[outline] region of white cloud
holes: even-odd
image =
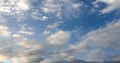
[[[27,1],[28,0],[20,0],[20,1],[16,3],[16,10],[28,10],[29,9],[29,5]]]
[[[106,0],[97,0],[99,1],[109,3],[113,2],[115,0],[108,0],[110,1]]]
[[[102,14],[107,13],[108,13],[115,10],[120,9],[119,5],[120,7],[120,2],[119,4],[120,0],[98,0],[95,2],[103,2],[107,4],[108,6],[101,11]]]
[[[16,33],[19,33],[25,35],[33,35],[35,33],[31,30],[33,30],[33,28],[28,26],[27,24],[19,24],[20,30]]]
[[[56,33],[52,34],[47,38],[47,42],[52,45],[59,46],[59,45],[63,45],[67,42],[69,41],[70,37],[70,32],[66,31],[58,30]]]
[[[28,35],[33,35],[33,32],[21,30],[17,33]]]
[[[62,19],[64,15],[67,17],[71,17],[69,16],[75,17],[80,13],[78,12],[80,7],[82,6],[82,3],[78,2],[76,2],[73,0],[56,0],[58,1],[54,0],[45,0],[41,1],[41,3],[37,6],[32,5],[32,3],[36,3],[35,2],[34,0],[28,1],[30,0],[5,0],[7,1],[2,0],[1,2],[0,0],[0,14],[2,15],[6,15],[11,17],[15,19],[17,19],[18,22],[24,21],[24,20],[29,18],[30,17],[32,19],[36,20],[45,21],[50,18],[57,18]],[[39,9],[38,7],[39,5]]]
[[[6,19],[2,16],[0,14],[0,35],[6,37],[10,36],[11,32],[9,31],[9,27],[7,25],[7,19]]]
[[[49,18],[47,16],[43,16],[41,20],[45,21]]]
[[[7,37],[10,36],[11,32],[9,31],[8,27],[4,25],[0,25],[0,35]]]
[[[0,61],[4,61],[9,57],[3,56],[5,55],[0,55]]]
[[[48,13],[53,13],[59,11],[60,4],[59,6],[59,4],[55,4],[55,1],[53,0],[46,0],[42,2],[43,4],[43,9],[42,7],[43,12]]]
[[[59,29],[58,28],[61,23],[63,23],[63,21],[58,21],[49,25],[47,25],[47,27],[43,33],[41,34],[48,37],[50,35],[55,34],[53,33],[58,32]]]
[[[3,40],[0,40],[0,61],[4,61],[7,60],[12,59],[13,62],[16,63],[20,60],[21,60],[21,63],[39,63],[45,58],[50,58],[51,62],[52,60],[56,59],[61,59],[70,60],[78,57],[81,53],[88,52],[89,52],[88,57],[93,59],[96,58],[103,58],[105,54],[102,54],[103,49],[112,48],[116,50],[120,50],[120,42],[119,44],[120,36],[120,19],[119,21],[112,23],[108,24],[106,27],[97,29],[90,32],[85,36],[84,36],[82,41],[81,41],[75,45],[70,45],[70,48],[63,50],[65,49],[59,50],[53,50],[62,45],[64,45],[70,40],[71,36],[71,32],[69,31],[65,31],[58,29],[58,26],[63,22],[56,22],[52,24],[47,26],[47,28],[43,33],[48,36],[47,37],[45,40],[45,42],[38,42],[34,40],[30,39],[25,38],[27,37],[22,37],[22,35],[34,35],[33,28],[32,28],[25,24],[20,24],[19,26],[20,30],[16,32],[11,34],[11,33],[6,25],[0,25],[0,35],[3,36],[7,37],[10,36],[10,37]],[[47,3],[45,4],[41,4],[42,8],[41,6],[43,12],[48,15],[51,13],[56,14],[56,16],[62,17],[61,16],[61,14],[64,13],[62,8],[60,7],[62,6],[66,6],[64,10],[66,11],[64,12],[68,12],[67,15],[72,14],[73,14],[75,9],[76,11],[81,5],[72,1],[73,0],[61,0],[57,1],[53,0],[43,0],[43,3]],[[19,0],[22,1],[17,4],[15,4],[19,7],[15,9],[13,9],[17,11],[20,10],[20,11],[27,10],[29,9],[27,5],[23,0]],[[39,19],[45,21],[50,17],[45,15],[40,15],[40,17],[36,16],[38,17],[34,16],[36,19],[41,18]],[[0,24],[2,24],[6,22],[4,18],[2,17],[0,17],[1,21],[0,20]],[[4,12],[8,12],[8,13],[12,12],[12,11],[5,7]],[[36,12],[35,15],[40,14],[42,14],[38,12]],[[52,59],[51,58],[51,56],[54,56],[54,58]],[[94,48],[91,50],[89,50],[89,48]],[[59,54],[54,54],[54,52],[56,52]],[[17,1],[15,0],[9,0],[12,1]],[[52,50],[52,48],[49,47],[53,47],[54,48]],[[14,2],[10,4],[14,4]],[[55,48],[53,46],[57,46]],[[119,59],[120,57],[116,58]],[[111,0],[110,3],[112,2]],[[104,40],[102,39],[105,38]],[[1,10],[0,12],[2,12]],[[80,57],[82,57],[81,55]],[[44,61],[42,62],[44,63]],[[60,3],[61,2],[63,3]],[[59,3],[61,4],[58,4]],[[21,5],[22,4],[24,5]],[[47,9],[44,9],[45,8]],[[74,10],[71,10],[72,9]]]
[[[120,27],[120,19],[118,22],[114,23],[111,24],[111,23],[106,26],[106,27],[101,29],[101,28],[97,30],[93,31],[92,31],[89,33],[87,35],[84,39],[86,39],[83,41],[87,42],[91,41],[91,46],[93,44],[97,44],[93,46],[95,46],[102,48],[106,48],[110,47],[115,48],[113,49],[119,48],[120,42],[119,44],[120,35],[119,37],[120,29],[119,31]],[[106,38],[103,40],[101,39]],[[97,37],[96,38],[96,36],[97,36]],[[90,45],[90,44],[89,43],[89,45]],[[101,46],[102,46],[103,47],[101,47]]]
[[[35,19],[36,20],[44,21],[48,20],[49,17],[44,15],[44,13],[43,15],[41,11],[40,13],[40,9],[33,9],[35,10],[31,12],[31,18]]]
[[[87,58],[89,58],[89,61],[97,61],[102,62],[103,60],[104,58],[105,60],[106,55],[102,52],[101,51],[103,50],[97,49],[96,49],[92,51],[88,54]],[[109,59],[110,59],[110,58],[109,57]]]
[[[27,16],[25,15],[26,11],[27,11],[31,8],[30,3],[30,1],[26,0],[0,0],[0,14],[3,15],[4,15],[17,19],[17,21],[20,20],[18,21],[26,19]],[[16,18],[16,16],[17,16],[17,17]]]
[[[7,39],[9,38],[0,41],[0,57],[1,61],[12,59],[13,59],[14,62],[18,62],[16,61],[21,60],[22,63],[33,63],[37,62],[42,63],[47,62],[49,63],[55,60],[56,58],[56,61],[59,60],[63,59],[69,61],[76,58],[80,57],[84,57],[81,54],[86,52],[90,54],[87,55],[87,58],[92,60],[93,58],[95,61],[96,57],[98,59],[110,57],[103,53],[104,49],[111,48],[119,51],[120,49],[120,42],[119,44],[120,36],[120,20],[119,20],[116,22],[110,23],[105,26],[107,27],[97,29],[90,32],[85,36],[84,36],[82,41],[81,41],[75,45],[71,45],[68,49],[55,50],[53,47],[53,49],[50,47],[56,46],[56,48],[62,45],[63,45],[70,40],[71,32],[67,31],[58,30],[57,28],[56,32],[52,33],[47,37],[46,42],[38,42],[34,40],[27,39],[23,37],[19,37],[21,36],[18,34],[13,34],[11,37],[11,39]],[[120,58],[120,57],[114,54],[114,55],[107,53],[108,54],[116,60]],[[54,24],[54,26],[47,27],[53,29],[59,26],[58,22],[57,24]],[[26,29],[26,25],[23,25],[25,26],[21,27],[22,29]],[[57,53],[53,52],[56,51]],[[46,59],[43,61],[41,60]],[[105,38],[104,40],[102,39]],[[90,48],[91,50],[88,49]],[[50,31],[49,29],[48,31]],[[45,45],[46,47],[44,47]],[[46,45],[47,43],[47,46]],[[4,46],[5,45],[7,46]]]
[[[64,22],[61,21],[59,21],[52,24],[53,25],[48,25],[47,28],[50,29],[55,29],[62,23]]]
[[[62,18],[63,15],[70,16],[70,15],[73,16],[77,15],[76,12],[79,11],[79,7],[82,6],[82,3],[77,3],[72,0],[57,0],[59,1],[53,0],[46,0],[42,1],[42,4],[40,5],[42,10],[45,14],[53,14],[55,17]],[[64,7],[64,8],[63,9],[63,7]]]
[[[104,60],[105,59],[118,60],[120,57],[120,55],[119,54],[109,53],[105,53],[105,50],[109,49],[109,48],[113,50],[113,49],[119,51],[120,51],[120,47],[119,44],[120,46],[119,40],[120,42],[120,20],[119,20],[116,22],[108,23],[105,27],[97,29],[98,30],[94,30],[90,32],[86,35],[84,36],[82,40],[75,45],[70,45],[70,47],[66,49],[63,49],[58,52],[56,53],[58,54],[53,54],[51,57],[47,58],[40,63],[47,63],[60,62],[66,60],[64,61],[69,61],[80,58],[82,59],[85,58],[90,61],[100,61],[100,62]],[[58,37],[62,35],[60,35],[56,33],[54,34],[52,35],[56,35],[52,37],[52,38],[58,35],[59,35]],[[57,39],[58,41],[58,38],[54,38]],[[57,42],[56,40],[55,42]]]
[[[120,20],[119,20],[116,22],[110,23],[105,26],[107,27],[96,29],[98,30],[94,30],[90,32],[85,36],[84,36],[82,41],[81,41],[75,45],[70,46],[69,50],[68,48],[69,52],[71,50],[75,51],[74,50],[77,52],[77,50],[79,54],[80,53],[88,52],[89,54],[87,58],[92,60],[96,60],[100,61],[98,60],[103,60],[103,57],[105,60],[105,58],[109,59],[108,55],[109,56],[112,54],[108,53],[106,53],[108,54],[104,53],[104,50],[108,49],[117,50],[115,51],[120,51],[120,41],[119,43],[120,39]]]
[[[0,24],[6,24],[7,20],[2,16],[0,16]]]
[[[12,37],[19,38],[17,37],[21,37],[21,35],[17,34],[12,34]]]
[[[75,17],[79,14],[78,10],[79,11],[81,10],[79,9],[83,4],[79,2],[75,2],[74,0],[56,0],[58,1],[54,0],[45,0],[41,1],[41,2],[39,6],[39,8],[37,8],[37,9],[33,7],[33,9],[31,13],[31,17],[36,20],[46,21],[47,19],[52,18],[57,18],[58,20],[64,18],[63,16],[68,17],[66,18],[70,18],[71,15],[71,17]]]
[[[12,37],[11,38],[7,39],[9,38],[0,41],[0,61],[3,62],[7,60],[13,59],[14,62],[16,62],[20,60],[21,60],[22,63],[31,63],[29,62],[33,63],[30,61],[34,61],[35,59],[39,59],[42,57],[39,58],[40,53],[38,52],[41,52],[42,48],[42,45],[38,42],[34,40],[28,40],[22,37],[17,38],[19,37],[16,38]],[[37,53],[34,53],[35,52]]]
[[[32,63],[39,62],[39,63],[44,59],[48,57],[52,57],[50,56],[55,53],[53,53],[54,49],[55,48],[51,49],[53,48],[49,48],[54,45],[57,47],[59,47],[56,45],[62,45],[64,44],[69,40],[70,36],[70,32],[66,31],[58,30],[60,31],[58,31],[55,33],[50,35],[47,40],[49,41],[49,45],[48,42],[46,43],[37,42],[37,41],[30,39],[25,38],[27,37],[23,37],[19,34],[11,34],[13,35],[9,38],[7,38],[5,39],[0,41],[0,59],[1,59],[0,61],[3,62],[8,61],[6,60],[11,60],[15,63],[19,61],[20,59],[21,61],[19,62],[26,63]],[[26,28],[25,24],[22,28],[22,29],[26,29]],[[51,41],[55,41],[55,43],[51,43]],[[64,57],[64,54],[60,54],[63,55]],[[46,47],[44,47],[45,45]],[[46,45],[47,43],[47,46]],[[4,46],[5,45],[7,46]]]
[[[11,13],[12,11],[12,13],[18,11],[24,10],[28,10],[29,9],[29,5],[27,1],[28,0],[6,0],[8,1],[3,0],[1,2],[0,0],[1,5],[0,3],[0,13],[3,12],[7,13]]]

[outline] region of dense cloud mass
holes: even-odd
[[[18,60],[21,60],[22,63],[35,63],[35,62],[37,63],[41,61],[45,58],[50,56],[55,52],[53,52],[54,50],[53,49],[49,50],[49,46],[50,47],[48,44],[46,48],[45,45],[41,43],[34,40],[24,38],[24,37],[17,36],[16,38],[15,34],[13,38],[8,38],[0,41],[0,47],[1,45],[0,52],[0,61],[3,61],[9,59],[13,59],[15,62],[15,59],[18,63]],[[58,44],[60,44],[59,41],[65,40],[64,42],[69,39],[66,38],[70,36],[67,36],[67,34],[63,34],[66,36],[62,36],[66,39],[61,38],[61,37],[59,38],[59,35],[57,39],[60,39],[57,41],[56,40],[56,39],[55,40],[53,36],[53,41],[56,41],[56,43],[56,45],[58,41]],[[66,33],[68,32],[61,31],[59,32]],[[58,31],[57,33],[59,33]]]
[[[115,63],[119,63],[120,61],[120,19],[118,18],[111,18],[112,20],[104,18],[106,17],[105,13],[110,13],[113,11],[119,12],[119,0],[96,0],[91,2],[75,0],[23,0],[0,0],[0,63],[101,63],[99,62],[107,63],[111,62]],[[93,15],[92,17],[101,16],[103,17],[101,17],[89,20],[88,18],[89,22],[83,23],[84,19],[87,20],[82,14],[86,13],[87,10],[88,15],[84,15],[88,17],[90,13],[91,9],[88,11],[89,7],[93,7],[92,9],[97,10],[98,14]],[[106,7],[103,8],[98,11],[99,6],[102,3],[106,4]],[[105,21],[104,25],[99,24],[99,22],[97,23],[93,23],[94,20],[99,21]],[[88,4],[92,6],[90,6],[86,5]],[[99,25],[98,29],[97,25]]]

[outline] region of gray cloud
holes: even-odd
[[[13,62],[18,62],[18,60],[21,60],[22,63],[39,63],[43,60],[49,57],[50,57],[56,53],[53,51],[58,51],[56,50],[60,48],[56,48],[59,46],[53,47],[52,46],[54,45],[49,44],[46,42],[47,43],[42,42],[38,42],[34,40],[28,39],[24,37],[20,36],[14,36],[10,38],[7,38],[3,40],[0,41],[0,48],[1,46],[0,51],[0,61],[3,62],[7,60],[12,59]],[[69,39],[67,39],[67,38],[71,37],[70,36],[68,32],[62,31],[57,31],[59,32],[55,32],[58,33],[60,32],[61,35],[61,32],[65,35],[63,35],[61,36],[65,38],[65,39],[61,38],[60,36],[60,39],[58,34],[57,36],[58,38],[53,38],[52,41],[53,41],[55,40],[54,44],[55,43],[59,43],[61,46],[61,41],[62,43],[64,42]],[[56,39],[59,39],[59,40],[56,41]],[[69,35],[66,35],[67,34]]]

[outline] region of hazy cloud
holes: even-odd
[[[101,59],[105,57],[106,53],[104,53],[104,49],[105,50],[109,48],[111,48],[115,50],[120,51],[119,47],[120,43],[119,41],[120,39],[120,34],[119,36],[120,32],[120,29],[119,31],[120,27],[120,21],[118,20],[117,22],[113,23],[111,23],[107,24],[107,26],[103,28],[100,28],[96,30],[94,30],[90,32],[85,36],[84,35],[83,40],[78,43],[78,44],[70,46],[70,50],[74,50],[78,51],[82,53],[85,52],[89,52],[90,53],[89,57],[91,57],[89,58],[90,60],[92,56],[93,57],[98,59],[98,58]],[[107,54],[109,54],[108,52]]]
[[[120,9],[119,5],[120,7],[120,2],[119,4],[120,1],[118,0],[108,0],[110,1],[106,0],[98,0],[95,2],[103,2],[107,4],[108,6],[101,11],[102,14],[107,13],[108,13],[115,10]],[[96,5],[97,5],[97,4],[96,3]]]
[[[51,35],[47,38],[47,42],[52,45],[56,46],[63,45],[70,40],[70,34],[72,34],[68,31],[66,31],[58,30],[57,32]]]

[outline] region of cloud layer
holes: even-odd
[[[45,21],[50,18],[54,18],[52,17],[51,16],[51,15],[55,17],[60,19],[63,18],[64,15],[68,16],[66,17],[74,16],[76,16],[74,15],[78,13],[80,6],[82,6],[82,5],[81,3],[77,3],[72,0],[57,0],[59,1],[53,0],[45,0],[40,2],[40,1],[36,1],[32,0],[31,1],[27,0],[8,0],[10,1],[6,0],[7,1],[2,0],[4,1],[0,1],[1,5],[0,3],[0,14],[2,15],[6,15],[13,18],[17,19],[18,22],[22,20],[28,19],[29,17],[35,20],[38,20]],[[32,5],[36,2],[39,2],[39,4],[40,5]],[[20,18],[16,18],[16,16],[18,17]]]
[[[66,19],[70,19],[74,17],[76,17],[80,18],[81,6],[85,5],[84,4],[84,3],[72,0],[44,0],[40,1],[34,0],[0,0],[0,62],[6,62],[10,60],[11,63],[50,63],[69,62],[73,63],[81,61],[83,61],[79,59],[94,61],[102,61],[107,59],[116,60],[120,60],[120,54],[118,53],[114,53],[106,52],[106,50],[116,52],[120,52],[120,20],[112,21],[114,22],[109,23],[104,27],[99,28],[95,30],[93,30],[89,32],[84,36],[82,38],[80,37],[73,38],[74,36],[75,29],[74,33],[73,30],[68,30],[66,31],[59,28],[59,26],[64,26],[60,24],[66,23],[70,23],[68,22],[70,21],[64,22]],[[95,6],[99,2],[103,2],[107,4],[108,6],[102,10],[101,9],[101,13],[108,13],[114,10],[120,9],[119,8],[119,1],[115,0],[108,0],[110,1],[104,0],[96,0]],[[71,39],[81,39],[77,42]],[[34,3],[37,2],[35,6]],[[71,27],[74,25],[70,25]],[[79,33],[78,31],[76,34]]]
[[[53,48],[51,48],[51,44],[47,45],[45,43],[34,41],[36,40],[31,40],[21,37],[13,38],[9,39],[5,39],[0,42],[0,47],[1,45],[0,51],[1,49],[0,56],[1,60],[0,61],[2,61],[13,58],[13,61],[21,60],[22,63],[50,63],[56,61],[69,61],[74,60],[81,57],[85,57],[89,60],[103,61],[101,60],[106,59],[119,60],[120,57],[119,54],[104,53],[106,52],[104,51],[110,48],[117,51],[120,51],[119,46],[120,45],[119,41],[120,37],[119,38],[120,29],[119,31],[120,26],[120,22],[119,20],[116,22],[110,23],[105,26],[107,27],[97,29],[90,32],[85,36],[84,36],[82,41],[79,42],[75,45],[70,45],[70,47],[58,51]],[[48,37],[49,41],[48,42],[52,41],[56,41],[52,43],[52,45],[61,45],[67,40],[68,42],[69,32],[63,31],[57,31],[56,33]],[[86,55],[81,55],[84,53],[86,53]],[[56,38],[57,36],[59,38]],[[6,45],[6,46],[3,45],[7,44]],[[58,46],[54,47],[56,48]],[[105,38],[104,40],[102,39]],[[61,36],[62,34],[62,38]],[[56,37],[54,37],[55,35]],[[46,47],[44,47],[45,45]],[[57,51],[57,55],[56,53]]]
[[[105,53],[105,50],[110,49],[118,51],[120,50],[119,47],[120,49],[119,45],[120,45],[119,41],[120,39],[120,34],[119,36],[120,30],[119,31],[120,27],[120,22],[118,19],[118,22],[112,23],[107,24],[107,26],[103,28],[100,28],[96,30],[94,30],[90,32],[85,36],[84,36],[82,41],[80,41],[77,45],[73,45],[70,47],[70,51],[72,49],[82,53],[83,52],[84,53],[85,52],[89,52],[88,57],[86,58],[93,60],[97,60],[100,61],[98,60],[108,59],[108,57],[108,56],[112,55],[114,55],[114,52],[113,54],[109,53]],[[115,56],[114,60],[116,58],[117,59]],[[105,55],[109,55],[107,56]],[[119,54],[118,55],[119,57]],[[110,57],[109,58],[110,60]]]

